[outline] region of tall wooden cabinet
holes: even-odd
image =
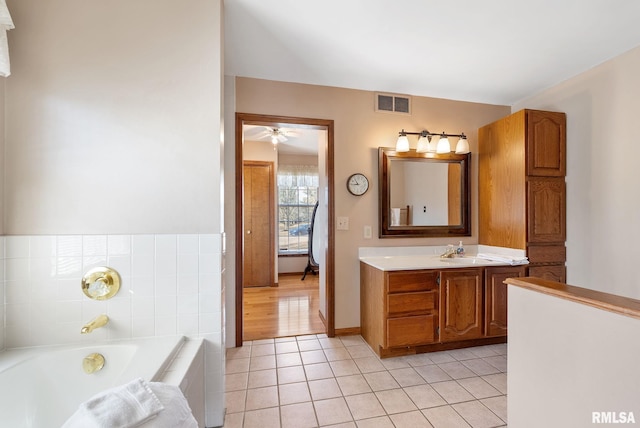
[[[566,281],[566,252],[565,248],[566,232],[566,117],[564,113],[524,109],[479,129],[478,139],[479,151],[479,244],[520,249],[525,250],[530,262],[527,274],[562,282]]]

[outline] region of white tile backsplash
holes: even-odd
[[[0,350],[8,348],[75,343],[91,343],[105,340],[180,334],[190,337],[204,339],[204,359],[206,375],[198,389],[206,389],[207,415],[220,420],[224,413],[223,390],[224,342],[222,296],[223,236],[213,234],[181,234],[153,235],[134,235],[0,236]],[[122,282],[119,294],[107,301],[93,301],[84,296],[80,286],[82,276],[89,268],[102,265],[109,266],[120,272]],[[87,335],[80,335],[81,326],[103,312],[111,318],[107,325]]]

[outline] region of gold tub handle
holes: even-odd
[[[91,374],[102,369],[105,363],[105,359],[103,355],[98,353],[91,353],[83,359],[82,367],[85,373]]]

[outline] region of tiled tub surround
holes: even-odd
[[[206,407],[206,426],[221,426],[223,414],[224,335],[223,331],[222,286],[224,273],[222,234],[147,234],[143,235],[71,235],[49,236],[2,236],[4,280],[0,282],[4,298],[1,309],[4,313],[3,340],[5,349],[20,347],[97,342],[107,340],[156,336],[179,335],[204,339]],[[79,282],[86,271],[96,266],[109,266],[118,271],[122,278],[122,287],[115,297],[106,301],[93,301],[83,295]],[[107,314],[111,320],[107,325],[85,335],[80,335],[80,327],[99,314]]]
[[[507,422],[507,344],[501,344],[416,355],[379,359],[359,335],[328,338],[322,334],[246,342],[243,347],[227,349],[226,375],[226,409],[225,428],[280,427],[302,428],[331,426],[340,427],[410,428],[425,427],[485,428],[506,426]]]

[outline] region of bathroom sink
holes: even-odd
[[[473,265],[484,265],[491,264],[491,261],[485,259],[474,257],[455,257],[453,258],[439,258],[441,262],[448,263],[456,264]]]

